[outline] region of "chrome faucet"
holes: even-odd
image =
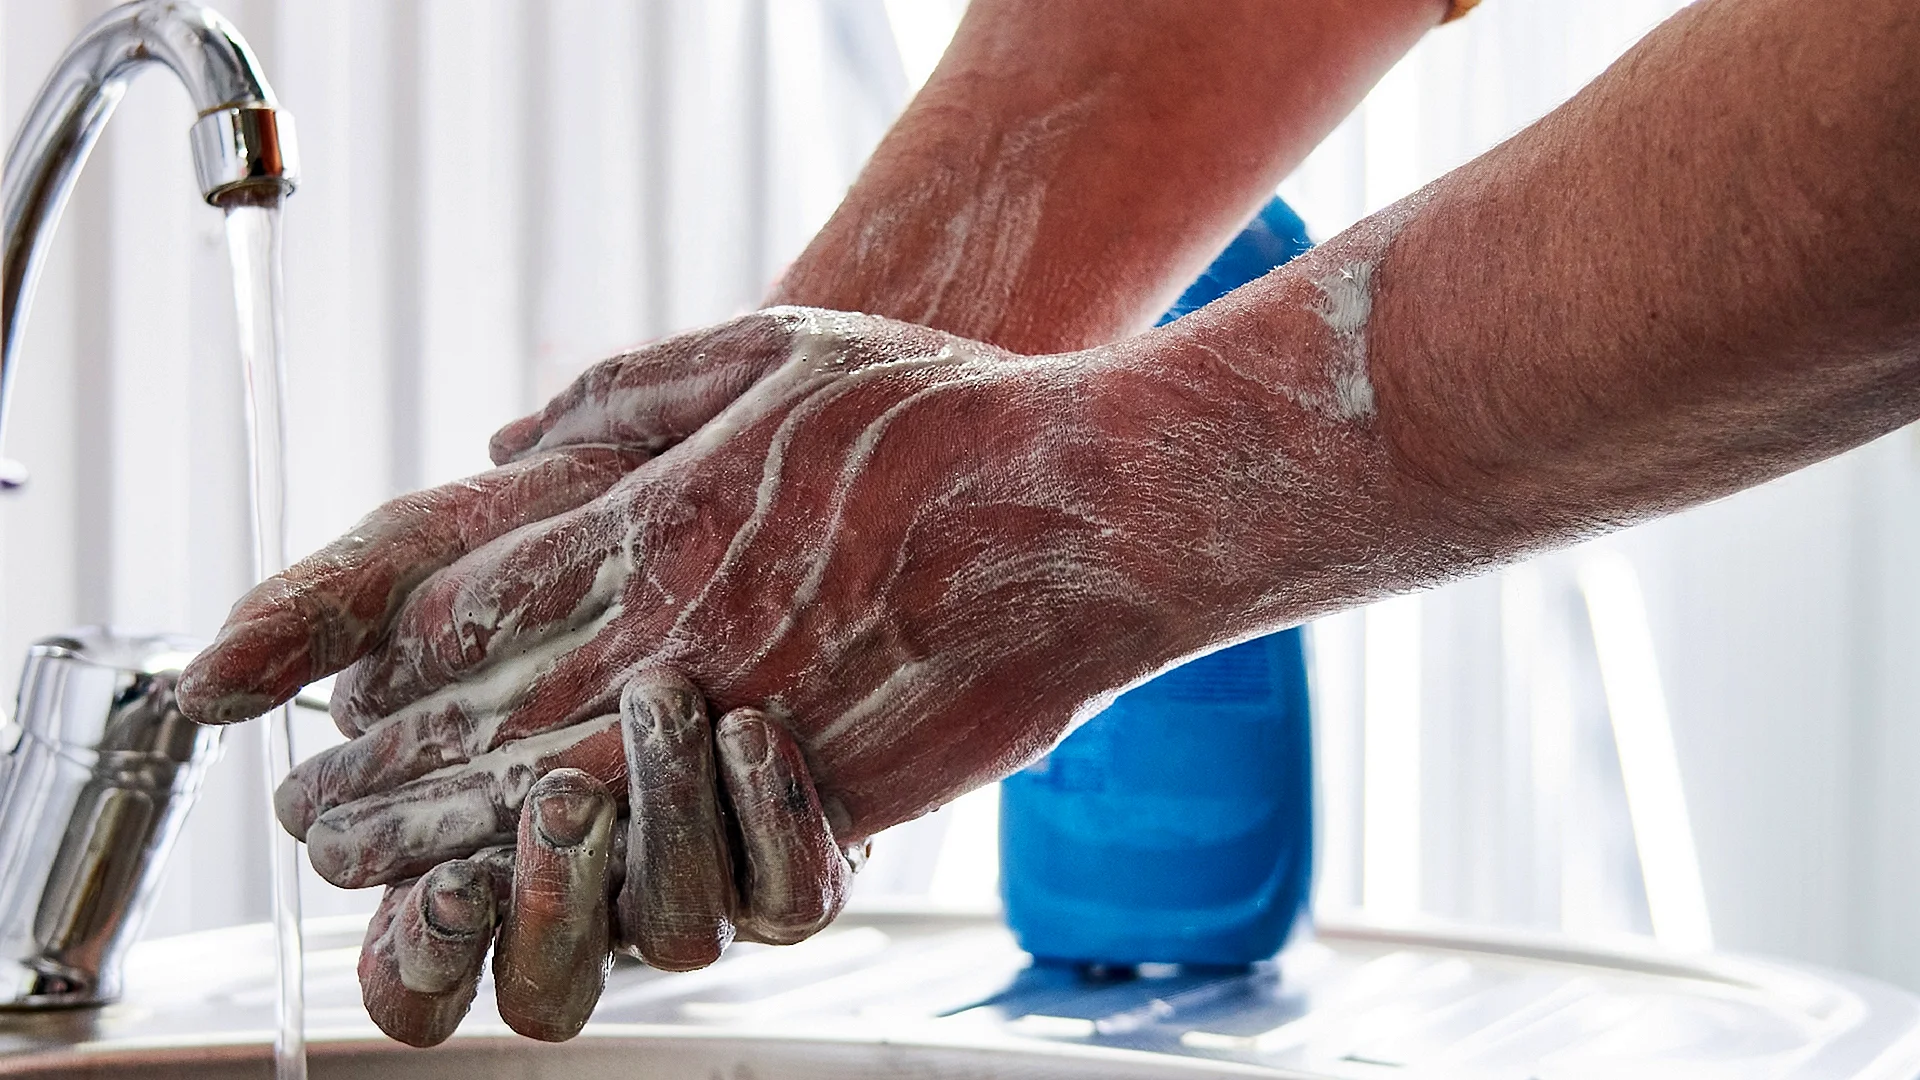
[[[41,641],[29,652],[15,716],[0,723],[0,1009],[103,1004],[118,996],[121,960],[139,933],[166,855],[219,744],[218,733],[188,723],[173,704],[173,683],[195,646],[178,638],[87,628]],[[213,205],[278,199],[293,189],[297,175],[291,118],[280,109],[251,49],[230,22],[206,7],[180,0],[137,0],[112,9],[88,26],[63,55],[32,105],[7,155],[0,197],[0,434],[4,427],[24,324],[45,249],[82,166],[136,70],[157,62],[181,79],[200,117],[188,131],[202,195]],[[0,489],[20,486],[25,470],[0,458]]]

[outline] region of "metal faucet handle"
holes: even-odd
[[[11,733],[16,742],[0,761],[0,1008],[34,1008],[106,1003],[119,995],[122,960],[145,922],[167,853],[220,746],[220,732],[187,721],[173,701],[178,672],[195,651],[195,643],[170,636],[130,636],[92,627],[40,641],[29,650]]]

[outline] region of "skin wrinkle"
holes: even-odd
[[[714,400],[733,387],[750,384],[760,372],[746,363],[713,369],[695,369],[679,373],[678,377],[615,389],[603,398],[602,414],[619,416],[642,433],[633,437],[639,448],[657,454],[686,435],[658,422],[659,415],[677,406],[683,408],[692,403]],[[607,426],[603,415],[581,415],[565,412],[558,422],[546,428],[542,437],[560,444],[577,444],[576,432],[582,430],[601,431]],[[696,358],[703,362],[708,356],[702,353]]]
[[[805,321],[812,325],[818,325],[822,323],[831,324],[833,317],[829,316],[824,319],[816,315],[810,314]],[[600,592],[597,588],[595,591]]]
[[[738,921],[745,936],[766,943],[785,944],[804,939],[832,919],[844,901],[848,866],[836,843],[798,746],[778,723],[755,710],[740,709],[723,717],[716,734],[721,771],[742,842],[743,881]]]
[[[330,793],[375,791],[465,760],[452,755],[451,748],[465,743],[470,726],[465,711],[455,706],[426,714],[425,730],[439,734],[410,738],[395,725],[377,729],[363,739],[325,750],[314,757],[312,767],[285,779],[276,793],[276,812],[281,822],[298,838],[304,840],[310,821],[339,801]]]
[[[774,307],[743,318],[756,321],[785,338],[785,347],[769,351],[774,358],[766,375],[675,448],[679,456],[708,452],[733,438],[743,425],[781,403],[805,394],[805,389],[836,378],[832,359],[814,355],[808,350],[821,338],[833,335],[838,313],[815,313],[789,307]],[[617,421],[596,403],[588,411],[599,415],[602,423]]]
[[[370,921],[358,964],[363,1000],[370,1014],[389,1037],[420,1048],[444,1041],[464,1017],[477,990],[479,958],[475,957],[475,979],[455,981],[449,993],[428,994],[408,987],[400,971],[403,962],[398,955],[409,943],[404,928],[408,904],[415,902],[417,882],[405,882],[388,888]]]
[[[996,605],[989,597],[997,591],[1016,592],[1028,590],[1028,600],[1051,585],[1066,590],[1070,595],[1058,605],[1063,608],[1083,604],[1104,593],[1111,600],[1126,594],[1119,581],[1105,590],[1092,587],[1101,570],[1062,553],[1036,552],[1023,556],[999,556],[973,564],[949,581],[947,607],[999,610],[1006,619],[1017,620],[1031,604]],[[934,687],[954,684],[956,671],[971,671],[971,677],[992,677],[992,666],[983,655],[964,654],[934,655],[911,660],[895,669],[878,688],[817,731],[811,741],[817,754],[855,757],[865,749],[863,742],[844,743],[847,733],[863,734],[866,721],[883,710],[912,712],[913,703],[896,700]],[[1014,572],[1016,566],[1048,569],[1049,573]],[[919,808],[922,813],[937,807],[937,803]],[[1136,595],[1127,598],[1139,603],[1145,599]]]
[[[633,887],[622,893],[618,912],[625,940],[648,964],[674,971],[709,964],[734,938],[733,885],[704,702],[696,690],[677,676],[652,673],[629,680],[621,698],[622,730],[628,757],[633,762],[628,795],[635,812],[635,840],[629,843],[627,877]]]
[[[826,321],[826,323],[831,323],[831,317],[828,317],[828,319],[818,319],[818,317],[811,317],[808,319],[808,323],[812,323],[812,325],[817,325],[823,321]],[[489,745],[493,738],[488,738],[488,740],[482,740],[482,742],[488,742]],[[599,590],[595,590],[595,592],[599,592]]]
[[[606,788],[593,777],[574,769],[557,769],[541,778],[520,821],[514,864],[511,906],[517,917],[504,924],[494,955],[494,980],[501,1019],[522,1035],[555,1043],[573,1037],[585,1025],[611,968],[607,887],[608,864],[613,852],[614,803]]]
[[[407,990],[422,994],[444,994],[476,976],[495,917],[492,885],[484,870],[465,862],[443,863],[421,878],[405,899],[401,917],[392,930],[392,941],[400,982]]]
[[[391,661],[377,666],[366,659],[344,674],[336,694],[347,702],[343,710],[349,714],[378,714],[395,687],[394,672],[432,671],[440,678],[492,662],[509,661],[541,645],[547,628],[579,628],[617,616],[607,606],[618,603],[629,562],[619,544],[598,546],[607,553],[592,575],[592,585],[582,591],[565,619],[550,618],[527,623],[528,633],[516,633],[533,603],[545,605],[550,598],[565,596],[558,583],[577,576],[569,565],[550,559],[525,559],[519,547],[502,545],[476,551],[474,558],[494,571],[483,578],[472,575],[442,578],[422,586],[409,608],[437,605],[436,589],[450,586],[453,595],[446,618],[456,634],[452,639],[420,635],[399,635],[387,644],[387,653],[374,655]],[[484,622],[489,641],[505,631],[504,647],[475,653],[458,646],[463,629],[473,621]],[[477,582],[485,580],[497,591],[510,590],[522,603],[503,610],[498,599],[469,603],[463,615],[460,597],[472,596]],[[494,731],[488,727],[474,753],[493,744]],[[457,644],[453,651],[437,649],[435,644],[451,639]],[[504,572],[509,557],[513,557],[513,573]],[[403,694],[410,688],[403,683],[396,688]],[[467,704],[468,711],[476,712],[476,703]],[[394,663],[392,652],[402,653]],[[497,716],[498,702],[490,707]]]
[[[527,735],[525,730],[504,730],[517,700],[537,687],[540,680],[577,647],[580,638],[592,638],[620,618],[625,609],[615,592],[612,597],[593,598],[607,605],[591,621],[537,640],[513,653],[493,658],[482,668],[489,677],[445,686],[431,692],[417,702],[392,715],[364,726],[370,736],[386,726],[415,724],[420,716],[447,709],[477,719],[465,728],[466,736],[459,744],[445,745],[445,752],[455,760],[493,751],[507,738]],[[617,572],[617,579],[623,582],[628,575]]]
[[[936,658],[930,661],[913,662],[894,671],[888,677],[888,682],[865,702],[856,704],[851,715],[856,721],[874,701],[885,699],[888,690],[916,683],[928,678],[938,678],[946,666]],[[830,742],[847,720],[843,718],[830,723],[815,740],[816,746]]]
[[[605,443],[640,446],[654,452],[687,438],[754,385],[782,357],[759,346],[769,337],[785,338],[782,323],[794,317],[771,308],[755,317],[735,321],[719,334],[699,331],[677,335],[596,366],[538,413],[509,425],[495,436],[491,449],[495,462],[504,466],[540,447]],[[699,372],[711,366],[710,379],[688,378],[688,372]],[[632,412],[619,407],[629,401],[643,404]]]

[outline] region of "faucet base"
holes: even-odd
[[[96,1007],[111,1004],[120,998],[119,986],[106,987],[91,973],[44,958],[38,958],[26,963],[6,962],[7,975],[0,983],[6,990],[0,990],[0,1012]]]
[[[180,669],[196,650],[196,643],[169,636],[118,634],[104,628],[87,628],[39,642],[29,652],[14,722],[15,745],[0,758],[0,1008],[39,1009],[105,1004],[119,996],[123,957],[139,934],[159,882],[161,867],[220,745],[220,731],[197,726],[178,712],[172,691]]]

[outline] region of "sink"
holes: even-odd
[[[555,1047],[491,1037],[463,1038],[427,1052],[369,1042],[319,1043],[309,1055],[313,1080],[372,1080],[405,1076],[409,1080],[474,1080],[481,1077],[510,1077],[514,1080],[759,1080],[883,1080],[905,1077],[1028,1080],[1170,1080],[1231,1075],[1274,1077],[1272,1070],[1232,1067],[1186,1058],[1147,1059],[1126,1053],[1036,1052],[1030,1048],[977,1048],[880,1043],[851,1044],[824,1040],[593,1033]],[[267,1075],[268,1055],[264,1046],[118,1051],[15,1070],[0,1067],[0,1075],[30,1075],[51,1080],[91,1080],[134,1076],[142,1080],[260,1080]]]
[[[992,915],[892,910],[853,911],[810,941],[783,949],[739,944],[711,969],[680,975],[620,964],[587,1030],[570,1044],[542,1045],[510,1035],[492,1008],[489,987],[450,1043],[424,1052],[385,1041],[362,1011],[352,969],[364,923],[353,917],[308,923],[308,1032],[315,1080],[385,1077],[461,1080],[615,1077],[714,1080],[899,1077],[933,1080],[1238,1077],[1364,1080],[1418,1074],[1477,1080],[1612,1076],[1813,1080],[1920,1076],[1920,997],[1856,976],[1734,956],[1681,957],[1642,947],[1596,948],[1556,938],[1450,929],[1321,924],[1270,963],[1232,973],[1145,967],[1135,977],[1091,979],[1070,970],[1033,965]],[[145,942],[129,958],[126,1000],[109,1008],[0,1016],[0,1077],[265,1080],[273,996],[269,928],[249,926]]]

